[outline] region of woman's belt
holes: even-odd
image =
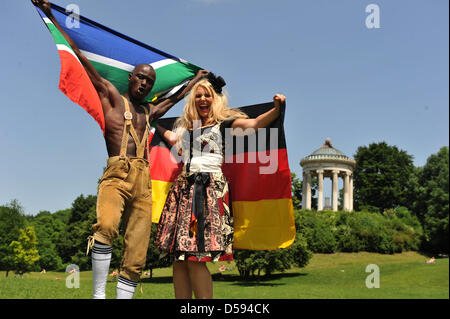
[[[197,246],[199,252],[204,252],[205,248],[204,237],[205,219],[204,206],[205,208],[206,191],[207,187],[211,182],[210,173],[195,173],[187,177],[187,180],[190,185],[194,184],[194,189],[193,193],[191,223],[190,231],[194,234],[198,234],[197,238],[198,240]]]

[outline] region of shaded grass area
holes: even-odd
[[[208,264],[214,280],[214,297],[221,299],[430,299],[449,299],[449,267],[448,258],[436,260],[435,264],[425,264],[428,257],[414,252],[390,255],[361,252],[355,253],[315,254],[306,268],[294,268],[284,273],[276,273],[270,276],[264,276],[247,281],[241,281],[237,270],[233,262],[225,263]],[[26,274],[23,278],[15,277],[12,272],[5,278],[5,272],[0,272],[0,299],[90,299],[92,292],[92,272],[80,272],[80,288],[66,288],[67,273],[49,272],[45,274],[35,273]],[[171,268],[154,269],[153,278],[144,277],[135,294],[135,299],[174,299]],[[368,264],[376,264],[380,271],[380,288],[367,288],[365,284],[366,277],[371,274],[365,271]],[[109,279],[107,286],[107,298],[115,298],[116,280]],[[226,271],[219,271],[220,266],[225,266]]]

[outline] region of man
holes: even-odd
[[[150,235],[152,206],[151,185],[148,160],[148,137],[150,122],[159,118],[186,95],[197,81],[208,74],[208,71],[200,70],[187,87],[169,98],[157,104],[143,104],[143,100],[150,92],[155,82],[156,76],[154,69],[148,64],[138,64],[128,77],[129,83],[127,92],[122,96],[113,84],[100,76],[88,59],[83,56],[75,43],[60,26],[54,17],[48,0],[30,0],[41,9],[64,36],[71,46],[84,67],[100,98],[105,120],[105,140],[108,154],[107,167],[99,182],[97,204],[97,223],[93,225],[94,234],[91,238],[88,247],[92,245],[93,293],[93,299],[104,299],[113,243],[118,234],[118,228],[121,217],[124,231],[124,252],[116,291],[118,299],[132,299],[145,263]]]

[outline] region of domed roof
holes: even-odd
[[[322,146],[311,154],[302,159],[300,163],[301,166],[309,162],[326,161],[330,160],[335,161],[341,161],[351,165],[355,167],[355,161],[351,158],[347,156],[339,150],[333,147],[329,138],[327,138]]]

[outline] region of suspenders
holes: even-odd
[[[148,109],[144,107],[145,114],[146,118],[146,128],[141,141],[140,142],[132,123],[132,114],[130,111],[128,100],[122,96],[124,102],[125,108],[124,117],[125,119],[120,154],[121,157],[127,157],[127,150],[128,138],[130,133],[136,145],[136,157],[143,158],[145,149],[147,149],[147,160],[149,160],[149,147],[146,148],[148,142],[149,130],[150,125],[149,122],[149,113]]]

